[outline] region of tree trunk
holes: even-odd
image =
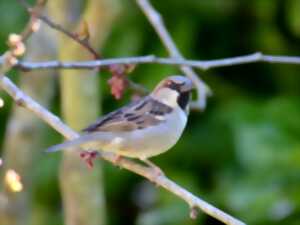
[[[81,159],[78,151],[68,151],[64,153],[60,173],[60,181],[63,200],[65,219],[65,224],[70,225],[98,225],[106,223],[105,212],[105,205],[101,164],[99,160],[91,171]],[[70,126],[76,130],[79,130],[95,120],[99,116],[100,102],[100,83],[97,75],[97,71],[79,70],[65,70],[61,72],[61,84],[62,106],[63,117]],[[81,21],[86,21],[88,25],[90,36],[90,43],[96,50],[101,46],[110,30],[112,21],[116,14],[114,1],[108,0],[91,0],[88,1],[82,17],[74,21],[68,20],[63,23],[64,27],[68,24],[67,29],[76,32]],[[86,51],[83,47],[66,37],[61,37],[60,60],[85,60],[92,59],[91,54]],[[57,0],[57,5],[62,4],[66,7],[57,8],[53,12],[59,10],[61,16],[70,10],[66,8],[70,5]],[[73,15],[68,18],[74,18]]]

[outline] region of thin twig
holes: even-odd
[[[38,30],[39,26],[39,24],[35,16],[31,15],[30,19],[27,23],[21,34],[10,34],[8,38],[7,43],[9,50],[8,50],[0,56],[1,68],[0,67],[1,74],[3,74],[10,70],[11,68],[17,64],[18,60],[17,58],[23,56],[26,51],[26,47],[24,43],[32,34]],[[32,10],[38,12],[42,10],[46,2],[46,0],[37,0],[35,5]],[[25,0],[19,0],[20,4],[26,7],[26,3],[27,4]]]
[[[31,17],[38,18],[50,27],[62,33],[76,42],[82,46],[93,55],[94,58],[97,59],[101,58],[99,54],[94,49],[90,44],[88,40],[89,39],[80,39],[80,37],[74,33],[71,32],[67,30],[62,26],[61,25],[50,20],[47,16],[43,15],[40,11],[36,10],[33,8],[31,8],[29,4],[24,0],[18,0],[23,7],[31,14]]]
[[[300,65],[300,57],[288,56],[282,56],[266,55],[259,53],[255,53],[243,56],[239,56],[230,58],[219,59],[213,60],[191,60],[171,58],[167,58],[157,57],[153,55],[143,56],[130,57],[118,58],[95,60],[87,61],[70,61],[66,62],[58,61],[49,61],[37,62],[19,61],[15,66],[15,68],[19,68],[23,70],[52,69],[93,69],[97,68],[111,65],[124,64],[158,64],[169,65],[186,66],[193,67],[198,69],[205,70],[222,67],[254,63],[260,62],[276,64],[291,64]],[[0,59],[0,66],[3,62],[3,59]]]
[[[173,41],[171,36],[165,26],[160,14],[153,7],[148,0],[136,0],[137,3],[146,16],[158,35],[169,53],[171,57],[179,59],[184,59],[182,55],[176,46],[174,41]],[[207,96],[211,94],[211,92],[209,88],[199,77],[193,70],[193,69],[187,66],[181,66],[181,71],[193,81],[197,90],[198,100],[192,104],[194,107],[198,107],[200,110],[204,110],[206,106],[206,102]]]
[[[88,40],[86,39],[81,40],[77,35],[73,33],[68,31],[65,29],[60,25],[52,21],[47,17],[43,15],[37,15],[37,17],[49,26],[54,29],[61,32],[81,45],[92,54],[95,59],[97,59],[101,58],[100,54],[94,50],[94,48],[90,45]]]
[[[101,153],[102,158],[119,166],[133,172],[138,174],[146,178],[167,190],[182,199],[192,208],[197,207],[202,210],[209,215],[227,224],[232,225],[245,225],[244,223],[236,219],[217,208],[211,205],[205,201],[194,195],[174,182],[168,179],[165,175],[157,176],[155,172],[151,169],[131,160],[127,159],[116,160],[116,155],[112,153],[105,152]],[[23,92],[7,77],[1,74],[0,79],[0,87],[8,93],[14,100],[18,105],[24,107],[30,111],[68,139],[73,139],[79,137],[79,134],[74,131],[62,122],[59,117],[54,115],[39,104],[30,97]]]
[[[35,12],[36,13],[31,13],[31,16],[29,21],[20,35],[21,35],[22,39],[23,42],[28,39],[31,35],[32,33],[36,32],[39,27],[39,22],[36,16],[34,15],[41,13],[47,1],[48,0],[37,0],[35,5],[31,10]],[[26,1],[22,0],[19,0],[20,4],[24,6],[22,7],[29,7],[29,6]]]
[[[134,90],[135,93],[139,95],[143,95],[141,96],[149,94],[149,90],[145,87],[144,86],[134,82],[132,80],[128,79],[127,80],[128,84],[131,90]]]
[[[50,27],[62,33],[82,46],[96,59],[100,59],[102,58],[100,54],[92,47],[89,41],[89,38],[80,38],[80,36],[75,33],[73,33],[69,31],[59,24],[54,22],[49,18],[41,13],[38,9],[38,7],[32,8],[30,6],[27,2],[26,0],[18,0],[23,7],[31,14],[31,18],[34,19],[38,18]],[[145,93],[142,86],[130,80],[125,76],[128,74],[122,74],[122,76],[128,83],[129,88],[134,91],[137,93]],[[113,67],[104,67],[103,69],[109,70],[113,76],[114,74],[114,70],[110,69]],[[45,0],[38,0],[44,3]],[[93,68],[99,69],[99,67],[95,67]]]

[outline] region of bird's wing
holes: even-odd
[[[53,152],[68,148],[103,139],[105,135],[111,134],[109,137],[112,137],[114,132],[130,132],[135,130],[139,130],[159,124],[165,121],[165,116],[172,112],[172,108],[148,96],[140,100],[123,107],[116,111],[112,112],[98,120],[97,122],[84,129],[86,133],[75,139],[61,143],[62,144],[55,145],[47,149],[46,152]]]
[[[105,132],[122,132],[131,131],[135,130],[142,129],[158,124],[164,121],[167,114],[171,113],[172,108],[148,96],[138,101],[132,103],[126,106],[103,117],[95,123],[83,130],[88,133],[100,131]]]

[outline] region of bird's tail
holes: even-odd
[[[101,140],[101,139],[105,138],[105,134],[103,137],[103,133],[94,133],[92,134],[85,134],[79,137],[72,140],[66,141],[62,143],[52,146],[45,150],[47,153],[55,152],[59,151],[63,149],[68,149],[72,148],[76,146],[80,147],[85,144]]]

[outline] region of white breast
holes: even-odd
[[[158,125],[147,128],[143,130],[139,130],[132,132],[126,137],[122,137],[125,142],[124,149],[117,153],[125,156],[130,157],[145,159],[162,153],[166,151],[176,144],[176,143],[181,136],[187,122],[187,117],[184,111],[177,107],[176,107],[171,114],[168,115],[167,119]]]

